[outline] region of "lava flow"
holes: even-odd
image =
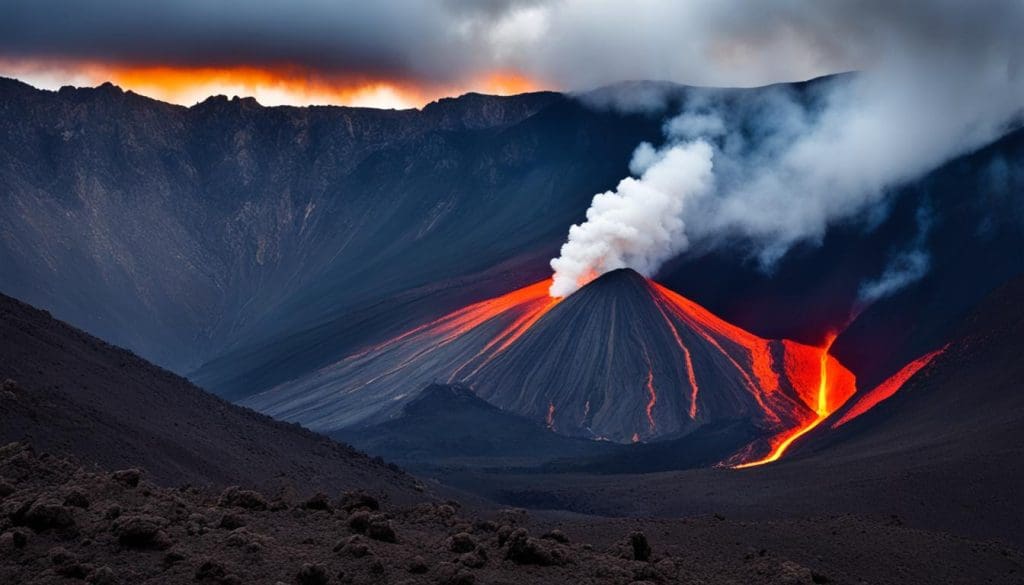
[[[834,411],[834,397],[830,399],[830,394],[834,387],[839,385],[829,375],[831,358],[829,351],[837,336],[833,333],[829,333],[820,351],[817,389],[814,412],[815,416],[807,422],[772,439],[772,448],[769,454],[763,458],[738,464],[733,467],[739,469],[757,466],[777,461],[796,440],[808,433],[818,426]],[[852,373],[847,383],[852,383]]]
[[[938,350],[928,353],[912,361],[873,389],[862,396],[839,420],[832,424],[831,428],[835,429],[849,422],[875,407],[879,403],[891,397],[914,375],[946,350],[946,346]]]

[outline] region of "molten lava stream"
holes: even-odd
[[[940,349],[921,356],[908,364],[862,397],[836,422],[832,424],[830,428],[835,429],[862,415],[873,408],[878,404],[894,395],[908,380],[946,350],[948,345]]]
[[[776,461],[781,458],[788,448],[798,439],[811,431],[822,423],[831,413],[829,398],[832,383],[829,378],[829,352],[837,334],[829,333],[821,350],[819,361],[819,378],[815,408],[815,417],[805,424],[780,437],[779,442],[775,443],[770,453],[765,458],[740,464],[734,466],[735,469],[740,469],[758,466]]]

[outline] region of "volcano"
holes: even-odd
[[[562,301],[548,296],[549,281],[542,281],[507,294],[469,306],[348,357],[311,375],[252,397],[246,404],[259,410],[324,431],[375,423],[392,417],[430,383],[440,381],[468,386],[481,398],[502,409],[542,422],[558,433],[624,443],[681,437],[707,424],[746,419],[763,428],[773,448],[795,429],[803,428],[841,406],[855,391],[855,377],[822,347],[761,338],[725,322],[697,304],[627,268],[604,274]]]

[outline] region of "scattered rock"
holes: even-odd
[[[632,555],[632,559],[640,561],[647,561],[651,558],[652,551],[651,547],[645,535],[639,531],[635,531],[629,535],[628,540]]]
[[[407,569],[409,573],[416,574],[425,574],[428,570],[428,566],[425,559],[421,556],[416,555],[410,562]]]
[[[228,573],[223,565],[212,559],[205,559],[197,568],[194,575],[196,581],[219,581]]]
[[[498,527],[494,522],[487,520],[489,521],[478,521],[474,523],[474,529],[481,532],[495,532]]]
[[[774,582],[780,585],[804,585],[813,583],[813,577],[810,569],[792,561],[783,561],[779,566],[777,577]]]
[[[69,506],[86,509],[90,506],[90,501],[85,493],[77,489],[72,489],[65,498],[64,503],[65,506]]]
[[[481,568],[487,563],[488,556],[484,548],[478,547],[472,552],[470,552],[460,555],[459,562],[463,565],[472,568]]]
[[[670,578],[674,578],[677,573],[677,568],[675,564],[672,560],[666,558],[661,560],[656,564],[656,568],[661,575]]]
[[[28,542],[28,534],[18,529],[3,533],[0,537],[0,549],[6,549],[13,548],[17,549],[24,548]]]
[[[298,585],[327,585],[329,581],[328,571],[324,566],[316,564],[304,564],[297,574],[295,580]]]
[[[76,524],[71,509],[59,502],[47,500],[33,503],[24,515],[24,523],[37,532],[52,529],[68,528]]]
[[[356,558],[361,558],[373,554],[372,550],[369,545],[361,535],[354,535],[339,542],[334,548],[335,552],[339,552],[343,555],[350,556]]]
[[[130,488],[134,488],[138,486],[141,479],[142,473],[139,469],[132,468],[123,470],[116,471],[111,474],[111,478],[115,481]]]
[[[361,533],[365,533],[370,523],[370,513],[365,510],[361,510],[352,514],[348,519],[348,525],[351,530]]]
[[[542,541],[529,537],[527,531],[523,528],[518,528],[508,537],[506,558],[517,564],[549,566],[558,563],[558,558],[553,554],[553,550]]]
[[[546,539],[565,544],[569,543],[569,539],[560,529],[553,529],[543,534],[540,538]]]
[[[318,492],[303,502],[302,506],[304,509],[330,511],[331,509],[331,505],[329,499],[326,494]]]
[[[372,539],[384,542],[393,543],[397,543],[397,536],[391,521],[384,516],[379,514],[370,517],[368,525],[366,528],[366,535]]]
[[[497,529],[498,543],[499,547],[504,546],[508,539],[514,531],[514,527],[507,525],[502,525]]]
[[[372,496],[362,491],[352,491],[344,493],[341,499],[340,507],[347,512],[351,512],[362,509],[366,510],[375,511],[380,509],[378,500]]]
[[[173,549],[175,550],[168,551],[163,558],[163,562],[165,566],[170,566],[178,563],[186,559],[187,555],[182,551],[178,549]]]
[[[114,524],[114,532],[118,537],[119,542],[123,545],[130,548],[152,548],[163,549],[170,546],[170,541],[161,529],[167,524],[165,519],[150,515],[139,514],[120,517]]]
[[[118,585],[120,581],[116,573],[109,566],[103,566],[96,569],[89,574],[86,579],[91,585]]]
[[[448,539],[448,547],[452,552],[461,553],[465,553],[470,552],[477,548],[477,544],[474,538],[468,533],[463,532],[454,535]]]
[[[9,496],[15,492],[15,488],[10,484],[5,481],[0,480],[0,499],[3,499]]]
[[[108,520],[113,520],[117,518],[121,515],[122,511],[121,507],[115,504],[108,507],[104,513],[104,518]]]
[[[240,489],[238,486],[233,486],[226,489],[219,498],[218,506],[223,507],[235,507],[250,510],[266,510],[268,506],[266,499],[256,491]]]
[[[473,585],[477,582],[474,574],[452,563],[443,562],[438,565],[436,572],[437,574],[437,583],[440,585]]]
[[[54,547],[47,553],[52,564],[57,565],[63,565],[77,561],[77,558],[64,548],[62,547]]]
[[[232,530],[245,526],[246,523],[242,517],[231,513],[226,513],[219,519],[218,528]]]

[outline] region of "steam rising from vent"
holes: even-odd
[[[1024,46],[1019,41],[1019,26],[1008,26],[1024,10],[1019,3],[997,3],[998,11],[965,10],[958,3],[940,2],[910,6],[898,2],[876,7],[886,17],[829,41],[838,50],[857,54],[861,71],[801,86],[776,86],[746,91],[701,89],[669,90],[658,106],[679,107],[679,114],[665,123],[663,145],[640,144],[634,154],[630,170],[640,178],[623,180],[616,192],[596,197],[585,223],[572,229],[561,256],[552,262],[557,285],[551,294],[570,294],[582,280],[625,265],[651,276],[665,260],[696,245],[703,249],[740,243],[768,269],[796,243],[821,241],[830,225],[874,219],[885,213],[885,200],[891,192],[956,157],[986,145],[1021,124],[1024,99]],[[864,289],[865,298],[888,294],[928,271],[927,252],[922,246],[895,259],[878,284]],[[686,148],[686,144],[709,144],[714,160],[714,177],[701,179],[697,189],[686,167],[674,174],[666,167],[677,160],[667,154]],[[630,190],[628,220],[658,216],[658,225],[671,227],[653,237],[640,237],[648,228],[645,221],[619,223],[615,229],[590,225],[601,220],[606,199]],[[825,22],[845,22],[837,5],[817,2],[811,9],[828,13]],[[629,104],[659,103],[655,100],[614,99],[602,94],[600,101],[622,108]],[[650,176],[655,169],[662,182],[649,188]],[[660,194],[671,193],[672,205],[666,205]],[[677,177],[683,182],[677,185],[664,183]]]
[[[891,295],[924,277],[930,268],[931,257],[926,248],[926,243],[931,225],[931,216],[928,208],[922,207],[917,214],[918,234],[909,247],[900,251],[890,258],[883,272],[878,278],[862,284],[859,291],[859,302],[866,306],[880,299]]]
[[[710,189],[712,176],[712,148],[707,142],[700,140],[690,143],[675,145],[657,152],[648,144],[642,144],[634,154],[631,169],[640,175],[638,179],[630,177],[623,179],[615,190],[595,195],[588,211],[586,222],[570,227],[568,241],[561,247],[561,255],[550,263],[555,273],[549,294],[554,297],[565,297],[602,273],[629,266],[648,277],[665,261],[686,248],[685,226],[681,216],[687,200],[704,197]]]

